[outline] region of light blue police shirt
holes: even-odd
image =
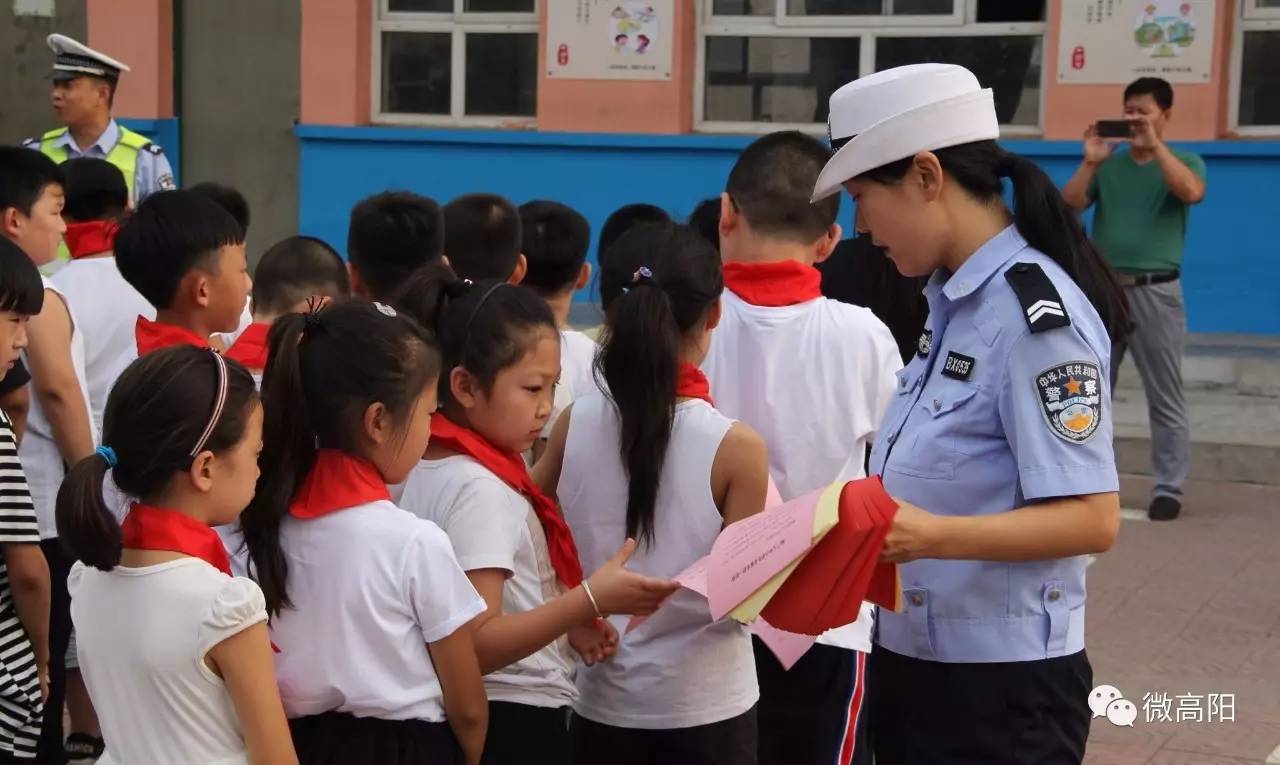
[[[931,314],[917,354],[899,374],[898,388],[871,455],[871,467],[891,494],[937,515],[995,515],[1048,498],[1118,491],[1113,451],[1109,366],[1110,342],[1098,314],[1071,278],[1045,254],[1031,248],[1012,225],[982,246],[952,275],[936,272],[925,291]],[[905,605],[902,613],[880,610],[877,643],[892,652],[925,660],[971,663],[1031,661],[1070,655],[1084,649],[1085,557],[1033,562],[919,560],[900,566]],[[1061,298],[1023,303],[1005,275],[1020,264],[1039,265]],[[1032,333],[1027,317],[1043,325],[1071,323]]]
[[[132,203],[135,207],[148,196],[156,191],[176,189],[172,168],[164,152],[153,142],[154,150],[142,150],[137,153]],[[107,127],[97,141],[85,151],[81,151],[68,130],[53,143],[67,149],[67,158],[91,157],[103,159],[115,148],[121,136],[120,128],[115,119],[111,119]],[[35,137],[24,142],[23,146],[39,150],[42,139]]]

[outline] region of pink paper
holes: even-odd
[[[816,641],[817,637],[787,632],[774,627],[761,617],[751,624],[752,630],[773,653],[785,670],[789,670],[809,649]]]
[[[705,556],[672,578],[686,588],[705,598],[707,594],[707,568],[710,556]],[[628,634],[641,624],[647,620],[648,616],[631,616],[623,633]]]
[[[813,542],[814,518],[819,500],[828,487],[820,489],[730,525],[723,530],[713,545],[707,575],[707,594],[712,618],[718,620],[735,608],[778,573],[809,550]]]
[[[764,509],[767,510],[784,503],[777,488],[771,476],[768,479]]]

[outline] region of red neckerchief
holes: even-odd
[[[268,353],[268,336],[271,324],[256,322],[249,325],[240,335],[232,346],[225,352],[224,357],[236,360],[251,370],[258,371],[265,369]]]
[[[505,451],[495,446],[478,433],[451,421],[438,412],[431,421],[431,438],[436,444],[474,459],[529,501],[544,530],[551,564],[560,582],[571,589],[582,583],[583,572],[571,531],[554,502],[547,497],[530,477],[523,458],[519,453]]]
[[[381,500],[390,500],[390,495],[384,479],[371,462],[335,449],[319,449],[316,455],[315,463],[296,491],[289,507],[289,514],[298,519],[314,519],[331,513]]]
[[[63,237],[68,249],[72,260],[87,256],[112,251],[114,247],[115,236],[119,225],[113,221],[90,221],[88,222],[68,224]]]
[[[809,265],[792,260],[764,263],[748,263],[730,262],[723,265],[723,273],[725,286],[749,304],[762,307],[779,307],[799,304],[821,297],[821,272]]]
[[[187,329],[176,325],[152,321],[139,315],[135,327],[135,333],[138,355],[142,356],[159,349],[177,345],[191,345],[206,349],[211,347],[207,338],[203,338]]]
[[[710,394],[709,381],[703,372],[693,364],[686,362],[679,362],[678,367],[676,390],[677,397],[695,398],[703,400],[714,407],[714,402]]]
[[[188,516],[174,510],[138,503],[133,505],[121,525],[123,547],[131,549],[179,552],[205,561],[225,574],[231,575],[230,559],[222,540],[213,529]]]

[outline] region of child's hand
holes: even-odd
[[[579,655],[587,666],[591,666],[615,655],[619,635],[615,628],[606,620],[597,619],[591,624],[572,628],[567,635],[570,644]]]
[[[599,612],[605,615],[624,614],[646,616],[654,612],[663,602],[681,587],[677,581],[656,579],[632,572],[624,566],[635,550],[637,542],[628,538],[621,549],[588,579]]]

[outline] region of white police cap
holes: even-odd
[[[48,36],[47,43],[56,56],[50,76],[53,80],[63,80],[83,76],[94,76],[116,81],[121,73],[130,71],[128,66],[117,60],[64,35],[55,33]]]
[[[812,197],[815,202],[838,192],[845,182],[867,171],[918,153],[1000,137],[992,90],[982,88],[974,75],[964,67],[947,64],[915,64],[878,72],[848,83],[833,93],[830,99],[829,136],[836,152],[820,173]]]

